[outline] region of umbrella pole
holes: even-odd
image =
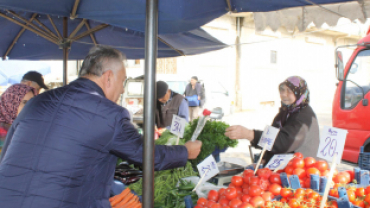
[[[158,26],[158,0],[146,0],[146,19],[145,42],[145,71],[144,106],[144,141],[143,164],[143,172],[144,170],[143,179],[143,208],[149,208],[153,207],[154,201],[154,153],[155,149],[154,140],[154,134],[156,101],[156,68],[157,48]]]
[[[63,86],[67,85],[67,72],[68,66],[67,68],[68,54],[68,48],[66,44],[63,44]],[[65,17],[63,19],[63,42],[65,42],[67,37],[68,37],[68,22],[67,24],[68,19],[69,18]]]

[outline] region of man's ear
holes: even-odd
[[[109,88],[111,87],[113,83],[114,75],[112,71],[113,70],[108,70],[103,74],[104,76],[104,83],[107,85],[105,86]]]

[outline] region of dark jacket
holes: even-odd
[[[93,82],[87,79],[80,78],[66,86],[43,93],[30,100],[14,122],[8,133],[0,161],[0,208],[44,208],[48,207],[89,208],[111,208],[108,200],[116,163],[117,156],[136,164],[142,164],[143,142],[140,135],[130,122],[128,111],[106,98],[101,88]],[[156,170],[169,169],[186,165],[188,155],[185,146],[156,146],[154,162]]]
[[[180,105],[185,98],[181,95],[177,93],[172,91],[171,94],[171,100],[165,105],[164,106],[161,102],[157,101],[156,122],[158,128],[162,128],[164,127],[171,126],[173,117],[173,115],[178,115]]]
[[[201,107],[203,107],[205,103],[205,90],[201,83],[199,82],[197,82],[195,86],[195,89],[192,89],[192,87],[191,83],[188,84],[185,89],[184,95],[187,96],[197,95],[201,97],[199,105]]]
[[[296,152],[300,152],[306,157],[312,157],[316,158],[318,148],[319,144],[319,128],[317,119],[315,114],[310,106],[305,107],[299,112],[291,114],[288,118],[284,126],[280,130],[271,151],[266,151],[264,158],[266,161],[266,163],[272,158],[274,154],[291,153]],[[251,143],[254,147],[258,147],[258,143],[262,135],[263,131],[254,130],[254,138]],[[272,126],[279,128],[275,117]]]

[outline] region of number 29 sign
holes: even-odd
[[[317,153],[317,157],[319,157],[331,162],[334,155],[337,154],[337,164],[339,164],[341,160],[345,143],[347,132],[348,131],[332,127],[324,126],[324,127],[321,132],[320,137],[320,141],[319,148]]]

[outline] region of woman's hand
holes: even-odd
[[[231,139],[247,139],[251,141],[254,139],[254,131],[252,130],[250,130],[244,127],[239,125],[234,125],[236,126],[232,126],[226,129],[225,136],[229,137]]]

